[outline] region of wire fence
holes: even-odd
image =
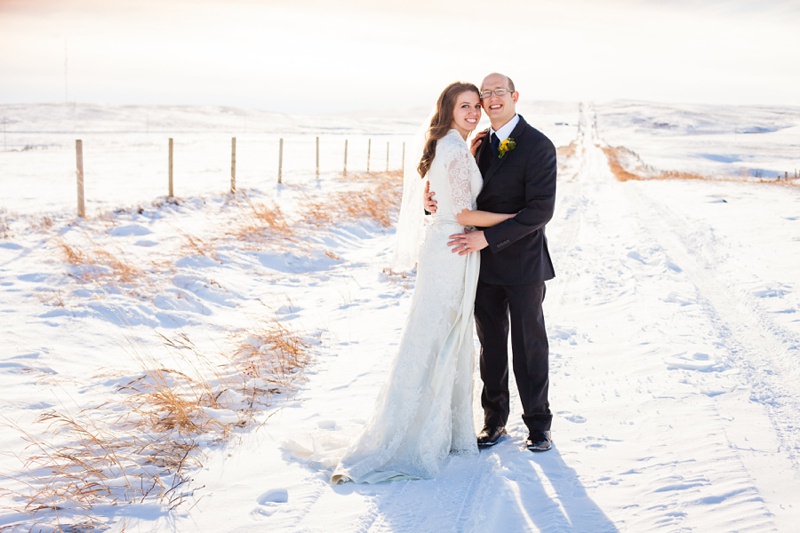
[[[248,134],[235,137],[217,133],[186,133],[165,134],[81,132],[78,139],[75,133],[53,133],[19,136],[0,155],[0,209],[18,212],[36,212],[77,208],[78,216],[86,216],[87,211],[108,209],[168,196],[186,197],[249,188],[262,190],[359,172],[379,172],[403,169],[407,137],[402,135],[276,134]]]

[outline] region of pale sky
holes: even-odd
[[[432,106],[441,89],[453,80],[480,82],[484,75],[496,70],[512,76],[523,99],[564,101],[632,99],[666,102],[787,105],[800,105],[800,0],[563,0],[559,1],[419,0],[287,0],[0,0],[0,104],[51,102],[218,105],[288,112],[336,112]]]

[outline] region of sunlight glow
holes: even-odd
[[[444,84],[459,78],[478,82],[487,72],[500,71],[512,75],[526,98],[541,100],[633,99],[710,103],[800,105],[796,90],[800,77],[793,65],[800,40],[796,30],[800,9],[785,1],[764,7],[751,0],[727,0],[701,9],[688,2],[618,0],[600,5],[583,0],[571,0],[554,5],[518,5],[498,17],[512,27],[492,27],[484,3],[445,1],[434,6],[415,0],[396,7],[355,0],[333,4],[310,0],[295,2],[236,0],[230,3],[217,0],[146,2],[81,0],[29,2],[6,0],[0,3],[0,74],[0,103],[63,102],[153,104],[216,104],[294,112],[343,111],[427,105]]]

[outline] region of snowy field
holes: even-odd
[[[398,169],[402,166],[403,143],[420,121],[416,114],[411,125],[399,115],[383,122],[357,115],[320,117],[297,116],[223,108],[149,107],[113,107],[92,105],[0,106],[0,120],[3,124],[3,150],[0,154],[0,172],[4,189],[2,207],[22,212],[75,209],[77,204],[76,181],[76,140],[82,140],[86,206],[87,211],[106,211],[137,202],[151,202],[155,197],[168,195],[169,157],[169,138],[173,139],[173,191],[179,197],[224,192],[231,188],[232,138],[236,138],[236,188],[272,189],[277,183],[280,162],[282,183],[316,179],[316,138],[320,139],[319,167],[321,176],[353,171],[370,171]],[[283,142],[282,161],[279,153],[281,138]]]
[[[522,114],[560,147],[559,199],[547,233],[558,277],[549,283],[545,308],[551,347],[551,397],[554,449],[536,456],[524,449],[525,430],[514,395],[508,437],[476,458],[453,457],[437,479],[365,486],[328,484],[328,473],[306,463],[286,449],[291,440],[352,439],[369,415],[399,339],[414,283],[412,274],[389,271],[394,233],[379,214],[393,213],[400,183],[397,173],[386,174],[386,141],[397,148],[416,130],[427,110],[356,116],[299,117],[219,108],[130,108],[91,106],[0,106],[5,150],[0,153],[0,412],[0,531],[310,531],[793,531],[800,520],[800,273],[800,188],[796,180],[775,179],[800,168],[800,109],[695,106],[622,102],[563,104],[542,102],[519,106]],[[618,181],[609,164],[609,147],[624,147],[626,170],[647,178],[672,170],[714,179]],[[88,217],[75,218],[74,139],[84,139]],[[176,142],[176,200],[165,199],[168,137]],[[238,194],[229,195],[230,137],[238,138]],[[275,183],[279,137],[286,137],[290,166],[281,185]],[[321,177],[315,180],[314,137],[322,140]],[[348,176],[341,176],[343,139],[352,149]],[[366,174],[366,140],[376,152],[372,174]],[[475,425],[481,420],[476,372]],[[400,156],[390,151],[390,169],[400,167]]]

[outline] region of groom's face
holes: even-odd
[[[491,122],[493,127],[497,129],[508,122],[516,114],[515,105],[519,96],[517,92],[507,92],[502,96],[498,96],[492,92],[491,96],[482,99],[482,105],[484,110]],[[503,75],[492,74],[485,78],[481,86],[481,92],[488,90],[505,89],[509,89],[508,79]]]

